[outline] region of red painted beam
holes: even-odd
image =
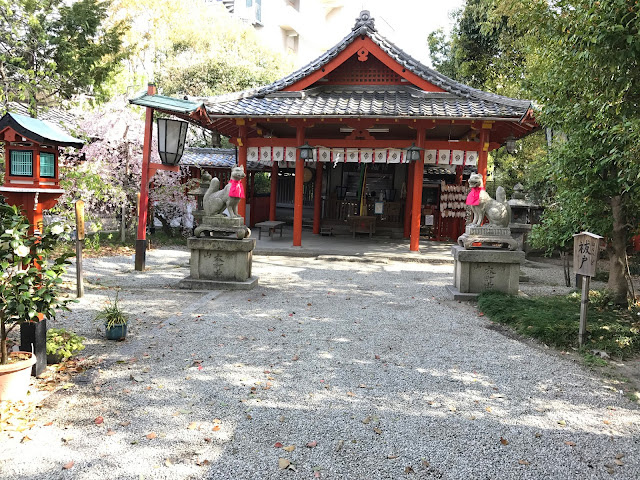
[[[296,152],[295,179],[294,198],[294,214],[293,237],[293,246],[301,246],[303,212],[303,188],[304,166],[304,162],[300,157],[300,152],[299,148]],[[305,128],[301,126],[298,126],[296,139],[298,147],[304,143]]]
[[[424,151],[420,151],[420,160],[415,162],[414,169],[412,199],[411,225],[410,248],[411,251],[419,251],[420,229],[422,198],[423,181],[424,173]],[[424,148],[425,142],[425,130],[418,130],[417,143],[417,147]]]

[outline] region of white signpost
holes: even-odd
[[[585,339],[587,322],[587,313],[590,278],[596,274],[596,265],[599,253],[599,248],[600,242],[603,237],[587,232],[583,232],[574,235],[574,250],[573,254],[574,264],[574,274],[582,276],[582,291],[580,313],[579,340],[579,346],[582,347]]]

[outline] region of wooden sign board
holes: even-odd
[[[574,273],[585,276],[591,277],[595,276],[596,270],[596,263],[598,258],[600,242],[603,237],[587,232],[583,232],[574,235],[574,250],[573,254],[574,262]]]
[[[80,240],[85,240],[85,232],[84,209],[84,203],[81,199],[75,202],[76,223],[77,239]]]

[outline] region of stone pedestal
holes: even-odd
[[[454,285],[445,287],[455,300],[474,300],[482,292],[489,290],[496,290],[511,294],[517,294],[519,289],[519,269],[525,258],[524,252],[520,251],[499,250],[491,249],[486,250],[480,249],[467,249],[455,244],[452,248],[452,253],[454,257]]]
[[[517,243],[512,237],[509,227],[497,227],[490,224],[485,226],[467,225],[465,229],[465,233],[459,237],[457,241],[459,245],[467,249],[474,248],[508,248],[514,251],[517,247]]]
[[[202,238],[190,237],[187,244],[191,251],[190,270],[190,276],[180,282],[179,287],[187,289],[204,289],[208,290],[223,289],[251,289],[257,284],[258,278],[251,276],[252,262],[252,253],[256,244],[256,239],[245,239],[239,240],[228,238]]]

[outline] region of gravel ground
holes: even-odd
[[[452,282],[452,265],[374,261],[352,262],[280,257],[254,257],[254,274],[260,277],[260,285],[250,292],[184,292],[172,288],[186,274],[187,252],[166,250],[150,252],[148,273],[133,273],[132,258],[86,259],[86,297],[49,326],[67,327],[87,337],[85,354],[98,365],[74,379],[73,387],[47,397],[25,444],[23,434],[1,435],[0,476],[7,479],[392,479],[405,478],[486,479],[594,478],[639,479],[640,409],[599,377],[572,360],[500,334],[470,305],[446,300],[445,285]],[[112,285],[122,285],[121,304],[133,316],[125,342],[109,342],[91,318],[113,291]],[[562,284],[561,270],[533,266],[522,269],[533,278],[531,294],[543,289],[543,282]],[[279,470],[279,458],[291,462],[293,469]]]

